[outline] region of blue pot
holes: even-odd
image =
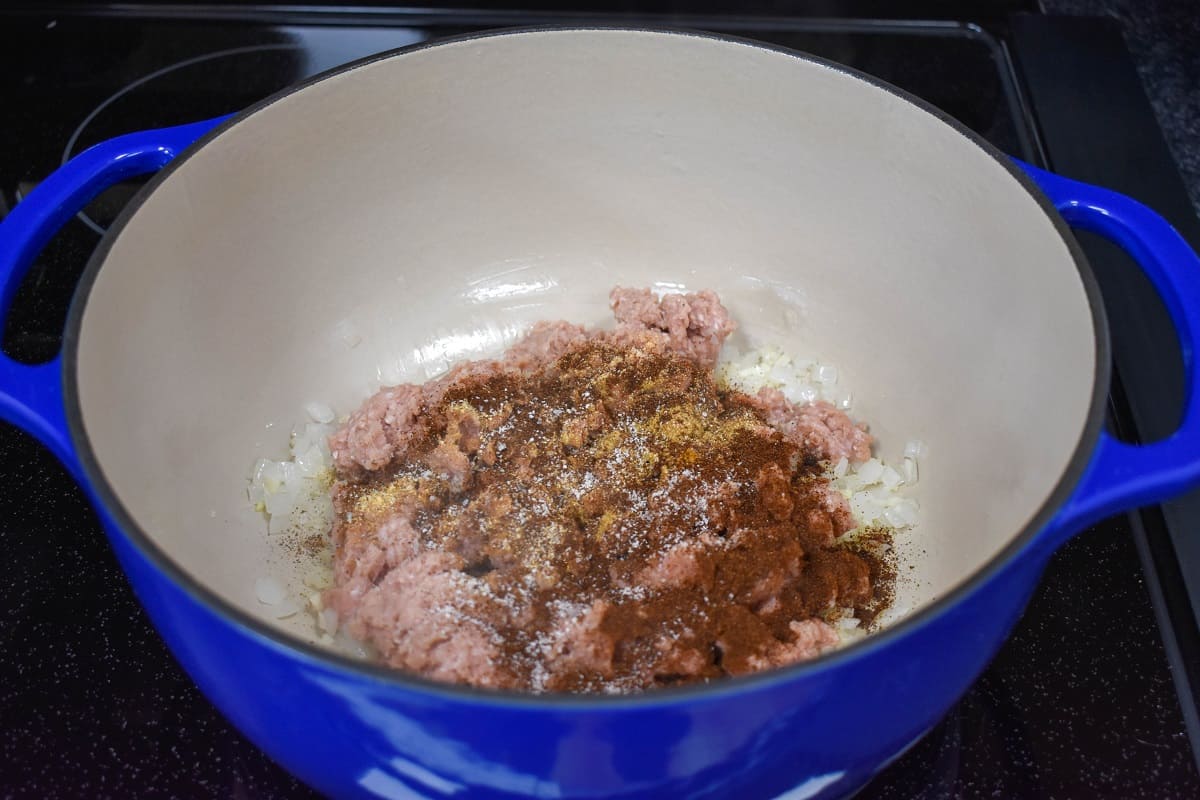
[[[41,183],[0,225],[0,308],[5,309],[37,251],[62,224],[103,189],[129,176],[159,171],[98,247],[76,295],[61,357],[35,367],[0,359],[0,415],[41,439],[68,467],[94,502],[123,568],[163,638],[203,692],[257,745],[312,787],[339,797],[833,797],[851,794],[937,722],[992,658],[1026,605],[1050,554],[1072,534],[1114,512],[1156,502],[1200,483],[1200,376],[1193,357],[1200,327],[1200,260],[1159,216],[1126,197],[1008,160],[954,122],[893,88],[801,54],[701,35],[645,31],[520,31],[418,46],[339,68],[231,118],[135,133],[91,147]],[[372,126],[424,128],[452,139],[469,128],[513,162],[524,139],[583,112],[562,113],[571,103],[599,103],[588,130],[614,119],[612,138],[632,153],[629,179],[648,197],[717,163],[703,185],[724,186],[716,202],[705,195],[676,218],[661,202],[661,226],[677,235],[680,221],[719,211],[755,234],[756,182],[764,197],[785,190],[766,179],[773,158],[790,182],[804,182],[824,163],[805,161],[828,130],[794,153],[759,145],[751,128],[721,129],[731,106],[765,136],[783,118],[801,140],[810,134],[795,123],[813,113],[837,135],[822,144],[835,162],[834,139],[873,134],[860,123],[838,128],[837,115],[878,115],[880,146],[902,180],[878,167],[879,187],[827,182],[821,203],[859,209],[854,223],[867,240],[889,224],[871,205],[891,185],[909,184],[905,203],[882,203],[914,230],[933,217],[953,233],[964,226],[949,217],[915,212],[925,202],[945,216],[956,191],[982,205],[1012,201],[1012,219],[979,212],[981,234],[1000,242],[964,261],[964,273],[1010,241],[1015,252],[1026,237],[1063,253],[1045,269],[1078,289],[1062,302],[1062,333],[1046,339],[1045,359],[1079,371],[1083,385],[1067,444],[1046,457],[1050,478],[1029,492],[1027,513],[904,620],[845,649],[805,664],[721,683],[631,697],[526,696],[437,685],[350,659],[284,633],[220,583],[219,546],[194,543],[201,526],[186,513],[205,480],[184,479],[196,440],[218,439],[229,417],[208,418],[173,394],[175,384],[210,369],[209,383],[220,379],[225,326],[247,314],[225,309],[221,286],[234,298],[260,278],[252,264],[225,272],[214,241],[263,226],[262,245],[243,249],[249,263],[294,246],[289,258],[343,235],[371,250],[363,231],[386,229],[371,195],[411,177],[426,199],[409,206],[397,200],[400,213],[422,217],[426,228],[457,212],[455,202],[493,202],[491,175],[453,169],[433,151],[397,146],[399,158],[433,165],[440,180],[417,180],[423,167],[391,163],[387,142],[369,146]],[[1115,441],[1101,430],[1109,364],[1106,326],[1093,279],[1064,223],[1110,238],[1133,256],[1161,292],[1184,345],[1188,408],[1172,438],[1141,447]],[[479,285],[420,263],[404,273],[406,316],[466,296],[457,287],[442,296],[420,287]],[[320,186],[341,200],[319,213],[298,199],[290,217],[272,211],[294,193],[269,184],[322,175]],[[538,145],[550,165],[610,157],[600,139],[576,147],[566,128]],[[488,227],[487,215],[467,215],[457,247],[485,248],[524,224],[521,215],[474,237],[475,226]],[[204,400],[222,408],[258,409],[242,374],[213,390]],[[196,271],[161,262],[161,254],[213,248],[204,263],[222,275],[211,283]],[[908,237],[889,237],[897,264],[923,246],[937,252],[937,224]],[[512,300],[557,281],[528,281],[483,311],[507,319],[530,304]],[[598,284],[628,281],[643,268],[608,252]],[[144,341],[161,339],[174,314],[182,331],[179,341],[167,343],[189,371],[172,372],[172,362]],[[206,195],[205,177],[218,167],[247,177],[233,192]],[[953,352],[961,336],[987,336],[965,327],[920,339],[922,347]],[[562,309],[575,301],[559,294],[519,314],[573,317]],[[686,258],[700,259],[705,249],[721,250],[708,228],[696,228],[686,241],[703,240]],[[1017,323],[1054,332],[1053,303]],[[691,279],[719,289],[724,266],[698,266]],[[569,208],[546,229],[566,237],[577,223]],[[190,536],[172,538],[168,509],[178,506]],[[475,104],[497,103],[473,127],[460,125]],[[163,503],[164,474],[179,469],[178,494]],[[177,406],[188,419],[172,427],[154,403]],[[232,475],[259,452],[225,453]],[[1008,279],[981,267],[964,287]],[[514,206],[537,206],[537,194],[494,206],[499,217]],[[866,147],[846,156],[845,164],[865,164],[879,155]],[[137,248],[158,254],[165,290]],[[996,412],[984,404],[974,420],[985,430]],[[274,311],[264,309],[263,340],[272,340]],[[1005,332],[1005,312],[978,323]],[[300,157],[315,135],[322,159]],[[665,280],[674,275],[668,248],[661,252]],[[619,80],[631,63],[645,81]],[[945,163],[970,165],[929,179]],[[368,173],[396,171],[374,188]],[[937,136],[939,159],[921,154]],[[467,160],[492,163],[455,143]],[[229,226],[199,225],[221,213]],[[779,105],[755,107],[760,91]],[[189,326],[212,317],[211,333]],[[548,219],[564,204],[535,209]],[[441,130],[441,107],[456,123]],[[542,118],[541,107],[568,104]]]

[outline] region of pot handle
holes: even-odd
[[[1200,339],[1200,258],[1166,220],[1139,202],[1124,195],[1070,179],[1018,162],[1072,227],[1102,235],[1122,248],[1141,266],[1164,301],[1179,338],[1185,374],[1185,406],[1181,426],[1169,437],[1143,446],[1122,443],[1102,431],[1097,447],[1081,480],[1051,526],[1054,530],[1053,547],[1074,533],[1117,512],[1164,500],[1200,484],[1200,367],[1195,359]]]
[[[57,230],[103,190],[126,178],[159,170],[202,135],[227,118],[223,117],[190,124],[128,134],[102,142],[78,154],[39,184],[0,222],[0,330],[22,278],[36,257]],[[61,354],[42,364],[24,365],[0,354],[0,417],[36,436],[64,463],[78,480],[82,474],[70,440],[64,407]]]

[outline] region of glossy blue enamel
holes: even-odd
[[[1017,560],[963,601],[901,640],[796,679],[751,685],[706,696],[651,698],[635,705],[520,703],[463,694],[435,693],[338,669],[296,653],[220,617],[172,582],[123,537],[113,535],[118,557],[163,636],[207,696],[257,745],[311,786],[337,797],[655,797],[772,798],[803,787],[789,798],[839,797],[853,791],[936,722],[979,674],[1018,618],[1042,570],[1040,561]]]
[[[29,265],[58,229],[103,190],[129,177],[156,172],[205,133],[226,118],[222,117],[182,126],[133,133],[102,142],[82,152],[44,180],[0,222],[0,319],[5,315]],[[21,365],[0,353],[0,416],[38,436],[79,480],[82,476],[67,433],[62,394],[62,365],[59,357],[38,366]]]
[[[1022,165],[1069,223],[1106,235],[1131,252],[1159,288],[1180,332],[1188,375],[1188,406],[1181,429],[1170,439],[1141,448],[1102,437],[1075,492],[1032,544],[977,580],[951,604],[827,661],[751,681],[721,684],[700,692],[652,694],[635,700],[539,700],[439,689],[351,669],[291,647],[219,611],[197,591],[174,580],[122,530],[85,480],[123,568],[162,636],[203,691],[245,734],[296,775],[327,794],[349,797],[787,797],[793,800],[848,795],[938,720],[984,668],[1020,615],[1054,546],[1082,527],[1114,511],[1164,498],[1200,481],[1200,393],[1193,355],[1200,324],[1200,262],[1164,220],[1128,198]],[[0,225],[0,309],[6,307],[29,262],[58,227],[104,187],[127,176],[156,170],[221,120],[121,137],[86,151],[41,184]],[[33,367],[0,360],[0,415],[34,433],[83,479],[65,421],[61,359]]]
[[[1120,510],[1155,502],[1195,485],[1200,478],[1200,375],[1195,362],[1196,345],[1200,338],[1200,260],[1183,238],[1161,217],[1137,201],[1116,192],[1074,181],[1022,163],[1021,167],[1031,176],[1069,225],[1101,235],[1125,249],[1144,270],[1163,299],[1179,336],[1185,374],[1185,408],[1179,429],[1166,440],[1142,446],[1126,445],[1103,433],[1086,475],[1054,523],[1059,535],[1050,541],[1055,547],[1061,539]]]

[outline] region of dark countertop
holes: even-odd
[[[1047,13],[1092,16],[1105,16],[1116,19],[1120,23],[1149,98],[1174,158],[1187,185],[1194,206],[1200,216],[1200,5],[1193,0],[1042,0],[1041,4]]]

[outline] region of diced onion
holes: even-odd
[[[275,578],[267,576],[255,578],[255,591],[257,599],[261,604],[269,606],[278,606],[284,601],[286,594],[283,584]]]
[[[310,402],[305,405],[305,411],[314,422],[321,424],[328,424],[333,422],[335,418],[335,413],[331,407],[325,404],[316,402]]]
[[[863,485],[871,485],[879,481],[883,475],[884,465],[877,458],[870,458],[858,467],[858,476]]]
[[[884,465],[882,471],[880,478],[880,483],[889,490],[893,490],[899,487],[904,481],[903,476],[889,465]]]
[[[814,376],[817,382],[824,384],[836,383],[838,378],[838,372],[835,367],[828,365],[818,365],[814,371]]]

